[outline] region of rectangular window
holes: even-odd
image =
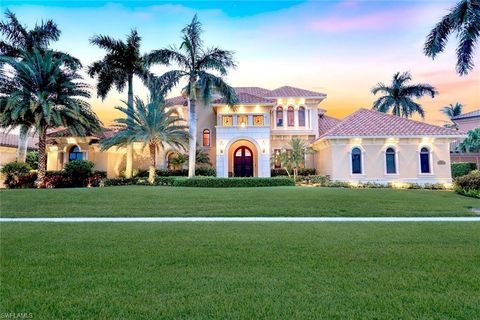
[[[233,117],[230,115],[226,115],[222,116],[222,125],[226,127],[231,127],[233,124]]]
[[[254,114],[253,119],[254,126],[263,126],[264,124],[264,116],[262,115],[255,115]]]
[[[246,115],[238,115],[237,120],[237,125],[240,126],[247,126],[248,124],[248,116]]]

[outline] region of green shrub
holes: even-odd
[[[2,173],[7,176],[9,175],[16,176],[27,174],[32,170],[31,166],[27,163],[14,161],[14,162],[7,163],[1,170],[1,174]]]
[[[330,177],[319,175],[309,175],[305,176],[300,176],[296,179],[301,183],[308,184],[316,184],[323,185],[328,182],[330,181],[329,178]]]
[[[32,169],[37,170],[38,168],[38,151],[31,151],[26,154],[26,163],[28,163]]]
[[[56,174],[50,174],[45,177],[43,183],[43,187],[46,188],[63,188],[72,187],[73,185],[72,180],[68,175],[64,174],[60,174],[54,175]]]
[[[195,170],[195,175],[198,176],[210,176],[215,177],[216,175],[216,170],[214,167],[208,166],[203,166],[201,167],[197,167]]]
[[[139,182],[139,178],[133,177],[135,178],[127,178],[119,177],[121,178],[102,179],[99,185],[107,187],[108,186],[119,186],[134,185],[138,183]]]
[[[78,186],[76,187],[84,186],[87,178],[91,176],[94,165],[94,163],[90,161],[82,160],[75,160],[68,162],[65,166],[65,171],[67,175],[70,179],[72,183],[72,186]]]
[[[314,168],[299,168],[298,171],[298,176],[305,176],[316,175],[316,169]],[[271,177],[284,176],[288,176],[288,175],[287,171],[283,168],[273,168],[275,169],[271,169]]]
[[[468,196],[480,198],[480,170],[474,170],[468,174],[460,177],[455,180],[455,185],[454,189],[457,193]]]
[[[451,163],[451,168],[452,178],[455,178],[466,175],[477,168],[476,164],[474,163],[458,162],[460,163]]]
[[[252,177],[246,178],[227,178],[205,177],[196,177],[194,178],[175,178],[173,182],[173,186],[180,187],[209,187],[214,188],[245,187],[261,187],[284,186],[294,186],[295,184],[294,180],[289,178],[280,177],[276,178],[256,178]]]
[[[177,178],[178,177],[170,176],[164,176],[166,177],[161,176],[157,176],[155,180],[155,184],[161,186],[173,186],[174,182]]]
[[[35,172],[28,172],[30,173],[20,175],[18,176],[8,175],[5,180],[4,184],[5,184],[7,188],[12,189],[17,189],[32,188],[35,186],[35,182],[37,179],[37,173]]]
[[[157,176],[188,176],[188,170],[186,169],[175,170],[171,169],[157,169],[156,172]]]

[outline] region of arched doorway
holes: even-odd
[[[245,146],[240,146],[235,150],[234,155],[234,177],[252,177],[254,169],[253,162],[253,154],[251,149]]]

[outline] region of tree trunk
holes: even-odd
[[[148,180],[150,184],[153,184],[155,182],[156,172],[156,148],[155,144],[149,144],[150,160],[149,172],[149,176]]]
[[[192,99],[189,99],[189,152],[189,156],[188,177],[190,178],[195,176],[196,154],[196,142],[197,138],[196,133],[197,132],[196,127],[197,123],[196,122],[196,104],[195,106],[196,101]]]
[[[17,153],[17,161],[20,162],[26,162],[26,155],[27,151],[28,139],[29,127],[27,126],[21,126],[20,129],[18,142]]]
[[[127,178],[131,178],[133,173],[133,145],[131,144],[127,146],[126,158],[126,162],[125,177]],[[130,75],[128,79],[128,109],[132,111],[133,109],[133,75]]]
[[[45,128],[39,132],[38,159],[38,174],[36,184],[37,182],[37,188],[42,188],[44,185],[44,181],[46,173],[47,162],[46,147],[47,133],[47,129]]]

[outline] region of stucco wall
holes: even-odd
[[[318,162],[317,167],[320,174],[327,174],[331,171],[331,180],[346,181],[369,181],[382,183],[395,182],[434,183],[447,183],[451,182],[449,139],[409,139],[405,138],[397,139],[331,139],[323,146],[316,145]],[[386,174],[385,152],[388,147],[392,147],[396,150],[397,168],[397,174]],[[362,151],[362,174],[351,174],[351,150],[355,147],[359,147]],[[427,174],[420,173],[419,151],[423,147],[429,148],[430,152],[431,173]]]
[[[455,120],[455,124],[456,122],[460,130],[466,132],[480,127],[480,117],[473,117],[475,118],[470,118]]]
[[[12,162],[16,160],[16,153],[17,149],[13,147],[8,147],[0,146],[0,167],[1,167],[10,162]]]

